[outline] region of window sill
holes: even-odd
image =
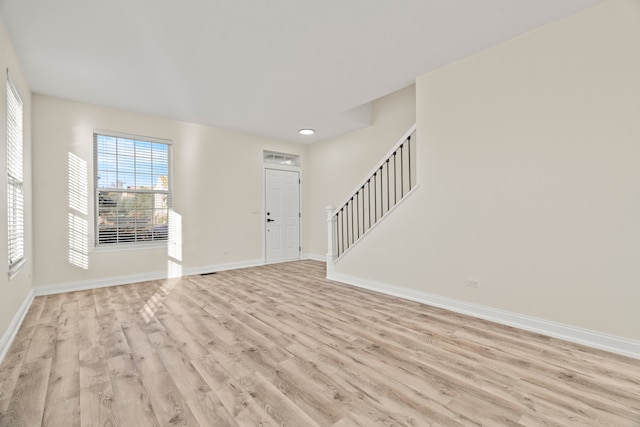
[[[8,274],[8,279],[10,280],[17,275],[17,274],[22,267],[26,264],[27,260],[28,259],[24,258],[19,261],[10,266],[9,265]]]
[[[108,252],[116,252],[133,251],[148,250],[167,249],[168,245],[167,241],[155,243],[126,244],[115,244],[95,246],[93,250],[97,253]]]

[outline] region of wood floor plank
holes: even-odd
[[[289,352],[286,358],[275,358],[267,349],[250,346],[246,347],[240,346],[233,346],[231,353],[235,359],[242,359],[252,372],[244,377],[249,377],[259,374],[265,378],[292,402],[315,420],[322,425],[331,425],[344,416],[344,412],[335,403],[334,394],[329,395],[309,378],[300,377],[291,372],[284,363],[294,358]]]
[[[79,309],[78,332],[78,343],[80,351],[90,349],[100,345],[100,327],[95,306],[88,308],[83,307]]]
[[[54,359],[48,381],[47,397],[46,404],[53,404],[79,397],[80,393],[79,366],[79,359],[64,361]]]
[[[157,348],[158,354],[162,360],[167,371],[169,371],[174,379],[176,385],[187,400],[190,400],[202,398],[201,394],[206,394],[211,390],[208,385],[195,369],[189,357],[179,349],[170,345],[163,345]]]
[[[207,356],[192,362],[195,368],[209,385],[214,396],[213,401],[219,401],[233,418],[238,425],[245,426],[264,426],[278,425],[276,421],[255,401],[249,393],[234,384],[234,375],[228,369],[230,364],[223,365],[214,357]]]
[[[28,363],[40,360],[51,359],[54,355],[56,342],[55,344],[58,331],[58,314],[54,315],[46,316],[41,316],[38,322],[38,324],[30,340],[28,349],[25,358],[25,363]]]
[[[201,426],[225,426],[232,427],[239,426],[238,422],[234,419],[214,393],[210,391],[192,398],[187,402],[194,416]]]
[[[107,361],[110,372],[110,378],[113,389],[113,400],[115,401],[119,416],[126,424],[141,426],[157,426],[161,425],[150,403],[148,392],[139,375],[136,369],[132,355],[126,354],[110,358]]]
[[[79,374],[80,380],[80,410],[81,426],[87,426],[114,427],[123,425],[120,420],[113,397],[113,391],[111,383],[110,374],[104,350],[101,346],[81,351],[79,356],[80,360]]]
[[[55,414],[59,411],[66,412],[70,405],[80,396],[79,365],[79,323],[78,302],[73,300],[74,294],[68,294],[68,302],[63,302],[58,320],[57,334],[53,354],[52,363],[45,405],[50,406],[57,405],[57,410],[51,413]],[[50,425],[52,420],[56,419],[55,415],[45,420]],[[79,421],[79,411],[71,410],[70,414],[78,413],[78,423]]]
[[[175,384],[170,374],[166,371],[161,372],[156,372],[150,375],[142,375],[142,380],[149,397],[149,401],[153,408],[153,412],[161,425],[199,426],[190,408],[183,396]]]
[[[232,384],[260,405],[265,412],[279,425],[285,425],[306,426],[311,427],[320,425],[316,421],[284,395],[281,391],[259,373],[255,373],[237,380],[232,380]]]
[[[396,372],[392,373],[386,370],[375,361],[368,357],[349,351],[343,353],[327,346],[317,348],[317,355],[312,359],[324,373],[345,384],[353,385],[362,395],[383,406],[395,422],[410,425],[421,420],[430,420],[448,424],[452,426],[468,425],[468,416],[451,410],[446,406],[428,397],[430,387],[419,390],[409,387],[397,378]],[[358,365],[357,370],[351,368]]]
[[[70,399],[59,401],[55,403],[47,403],[42,424],[43,427],[52,427],[59,426],[62,421],[65,423],[65,426],[74,427],[81,427],[81,422],[80,413],[81,409],[79,396]]]
[[[63,303],[67,297],[63,294],[59,294],[55,295],[50,295],[42,297],[44,300],[45,305],[41,314],[41,317],[45,318],[48,317],[57,317],[59,314]]]
[[[70,293],[35,298],[0,369],[0,426],[156,426],[173,425],[228,426],[286,425],[305,426],[579,426],[640,427],[640,361],[386,295],[327,281],[323,262],[301,261]]]
[[[4,365],[10,365],[15,367],[23,362],[27,352],[26,351],[29,347],[41,317],[42,311],[44,310],[45,302],[44,297],[36,297],[33,301],[17,334],[13,342],[11,347],[5,356]]]
[[[279,381],[272,381],[277,385],[283,380],[287,386],[278,386],[280,390],[287,391],[288,396],[316,420],[324,420],[323,425],[334,425],[345,419],[353,420],[361,416],[369,420],[369,426],[373,419],[381,419],[386,416],[379,411],[360,412],[363,406],[363,400],[357,393],[353,393],[354,389],[345,387],[335,376],[328,375],[321,371],[315,363],[300,357],[296,357],[280,363],[284,372],[276,372],[277,376],[283,378]],[[304,349],[298,354],[304,354],[308,351]],[[302,385],[304,389],[298,389]],[[295,383],[296,387],[290,385]]]
[[[22,363],[17,363],[15,364],[6,364],[7,367],[0,370],[0,415],[6,411],[19,378]]]
[[[41,425],[45,408],[45,402],[51,365],[51,359],[41,359],[33,362],[23,364],[21,368],[19,379],[13,392],[10,402],[6,411],[0,415],[0,426],[23,427],[21,426],[29,427]]]

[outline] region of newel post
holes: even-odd
[[[333,274],[334,262],[336,258],[335,243],[335,228],[336,220],[334,214],[334,206],[330,205],[324,208],[327,214],[327,247],[326,264],[327,274],[327,278],[330,278]]]

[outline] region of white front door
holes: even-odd
[[[265,197],[266,263],[273,263],[300,259],[300,187],[299,172],[282,170],[265,169]]]

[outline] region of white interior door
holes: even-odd
[[[282,170],[265,169],[265,198],[266,262],[271,263],[287,261],[300,259],[300,187],[299,172]]]

